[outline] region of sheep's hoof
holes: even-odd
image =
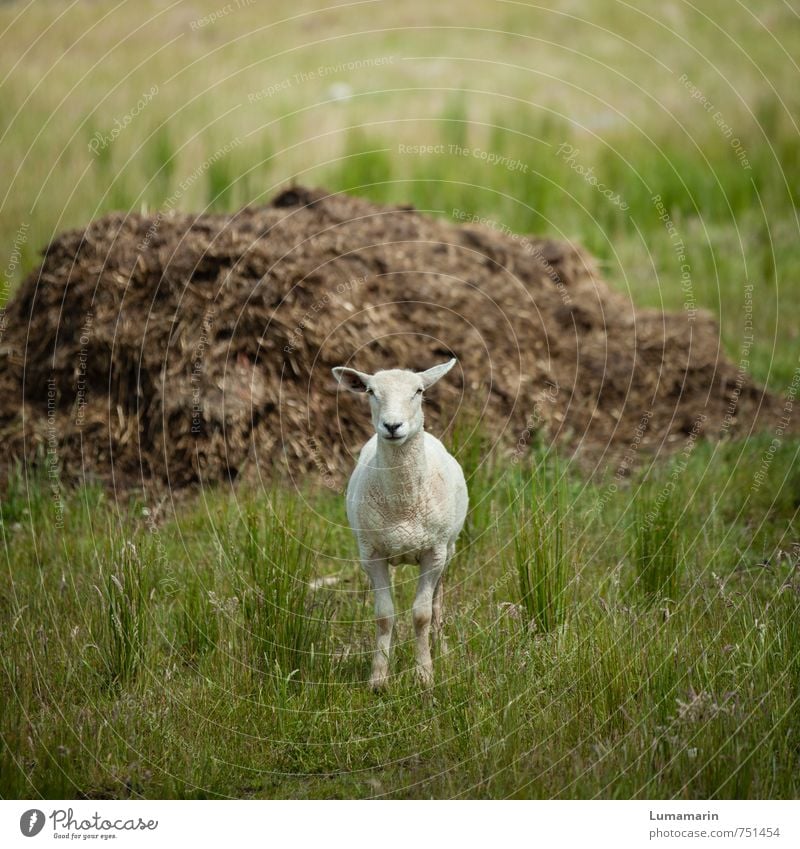
[[[431,687],[434,682],[434,677],[432,668],[423,666],[417,666],[415,670],[416,679],[419,685],[426,687]]]
[[[388,686],[388,672],[384,670],[374,671],[373,672],[370,678],[369,685],[370,689],[374,692],[382,691]]]

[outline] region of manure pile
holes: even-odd
[[[158,482],[177,487],[256,474],[269,478],[277,473],[341,484],[371,426],[364,400],[336,390],[329,368],[346,363],[365,371],[398,365],[422,370],[455,354],[461,363],[429,394],[425,426],[440,436],[458,420],[480,416],[482,431],[507,454],[523,454],[532,438],[556,439],[591,464],[681,446],[694,434],[747,433],[760,419],[771,420],[780,405],[722,354],[717,327],[708,315],[667,314],[637,309],[601,281],[590,257],[573,245],[433,219],[407,207],[380,206],[354,197],[295,187],[281,192],[269,205],[228,215],[110,215],[57,237],[7,308],[0,343],[0,427],[5,475],[16,461],[56,464],[67,480],[88,478],[123,487]]]

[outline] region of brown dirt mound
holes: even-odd
[[[422,369],[455,354],[461,365],[433,391],[427,410],[427,427],[442,435],[456,417],[478,412],[487,435],[521,454],[535,432],[558,439],[592,462],[680,445],[693,433],[748,432],[758,415],[772,418],[777,403],[720,353],[718,329],[710,317],[639,310],[599,279],[592,260],[575,246],[435,220],[406,207],[382,207],[357,198],[295,187],[279,194],[268,207],[247,208],[234,215],[110,215],[56,239],[8,307],[0,348],[0,430],[5,448],[3,463],[55,458],[67,478],[88,476],[123,485],[156,480],[177,486],[238,476],[250,469],[269,476],[276,468],[340,483],[371,426],[362,400],[335,390],[329,367],[349,363],[366,371],[398,365]]]

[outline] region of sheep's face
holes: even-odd
[[[452,368],[457,360],[453,359],[448,362],[419,373],[398,369],[380,371],[372,375],[344,367],[333,368],[333,373],[339,383],[351,392],[366,394],[370,401],[372,421],[379,438],[397,447],[422,430],[423,424],[422,400],[424,392]]]

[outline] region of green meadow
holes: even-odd
[[[800,792],[800,441],[787,429],[716,443],[698,441],[670,459],[642,457],[633,475],[585,474],[534,437],[520,463],[487,450],[497,437],[466,420],[445,438],[466,471],[472,509],[445,584],[445,629],[451,651],[435,659],[436,683],[429,691],[414,684],[411,608],[417,567],[395,570],[397,617],[392,684],[378,696],[366,688],[374,636],[369,592],[345,518],[343,494],[310,477],[301,489],[208,488],[175,498],[154,492],[118,497],[93,487],[68,488],[39,470],[20,468],[0,495],[0,796],[5,798],[268,797],[796,798]],[[604,277],[638,306],[714,313],[726,354],[794,407],[800,361],[800,242],[798,238],[800,25],[789,5],[766,1],[753,10],[712,0],[697,5],[558,2],[552,10],[519,1],[447,4],[365,2],[319,8],[298,2],[58,3],[0,6],[0,152],[4,178],[0,198],[0,304],[6,302],[52,236],[112,210],[232,210],[266,201],[291,181],[417,207],[452,220],[480,219],[493,228],[580,241],[598,258]]]

